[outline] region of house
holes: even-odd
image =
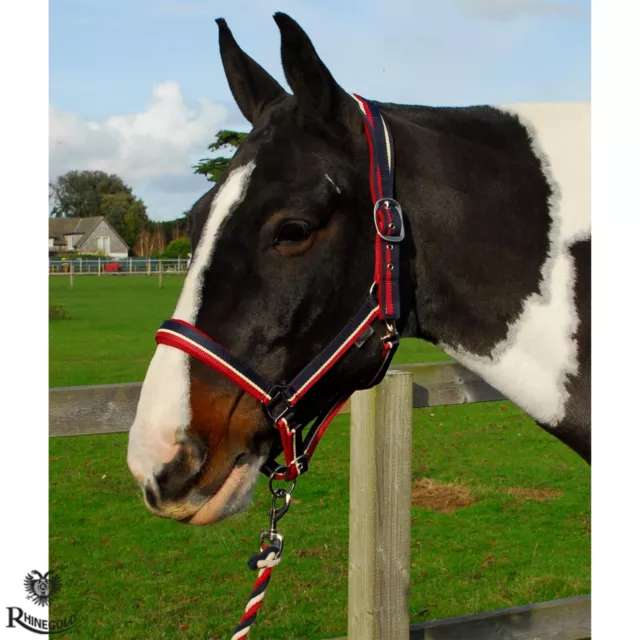
[[[49,218],[49,255],[54,256],[60,253],[80,253],[101,254],[116,258],[128,258],[129,247],[107,220],[101,216],[83,218]]]

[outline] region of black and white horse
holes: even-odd
[[[376,103],[393,134],[395,149],[395,193],[404,210],[406,232],[400,265],[401,335],[426,339],[472,370],[527,412],[542,427],[590,461],[590,109],[588,104],[530,104],[444,108]],[[282,65],[293,96],[239,48],[225,22],[219,19],[221,56],[233,97],[253,128],[232,159],[224,177],[195,204],[191,213],[194,256],[173,316],[205,332],[268,380],[287,381],[317,355],[356,311],[373,280],[375,235],[369,187],[369,154],[360,111],[353,97],[337,84],[300,26],[285,14],[274,15],[282,36]],[[258,402],[233,382],[182,351],[160,343],[149,367],[129,440],[128,465],[144,490],[146,505],[158,515],[198,524],[217,521],[247,507],[260,469],[278,436]],[[362,389],[380,366],[379,341],[370,341],[349,351],[300,405],[310,418],[330,393]],[[384,322],[373,325],[376,335],[385,331]]]

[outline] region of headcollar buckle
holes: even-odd
[[[397,243],[401,242],[405,236],[404,224],[401,205],[395,199],[391,198],[381,198],[374,204],[373,211],[374,223],[377,234],[386,242]]]

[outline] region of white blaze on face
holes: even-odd
[[[575,304],[575,265],[569,250],[576,241],[590,237],[590,105],[586,103],[560,104],[543,103],[539,104],[505,105],[499,108],[518,117],[527,128],[532,141],[532,149],[541,162],[552,193],[548,204],[552,222],[549,234],[550,250],[540,272],[540,294],[534,294],[524,301],[522,313],[509,328],[506,340],[495,346],[490,357],[481,357],[451,345],[440,345],[443,350],[465,366],[474,371],[540,422],[554,426],[563,419],[568,395],[566,388],[568,374],[578,374],[577,345],[572,337],[579,325]]]
[[[132,473],[139,479],[151,480],[163,465],[175,457],[179,447],[180,436],[189,425],[191,418],[189,393],[190,389],[188,355],[181,350],[164,345],[158,345],[145,377],[135,419],[129,434],[128,461]],[[255,163],[251,162],[232,171],[214,198],[209,214],[182,289],[173,317],[194,324],[200,306],[204,274],[209,266],[220,230],[225,220],[244,197]]]

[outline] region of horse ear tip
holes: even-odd
[[[223,30],[227,30],[229,29],[225,19],[221,17],[215,19],[215,21],[221,31]]]
[[[276,23],[279,27],[282,27],[292,23],[293,19],[287,14],[283,12],[278,11],[273,14],[273,18]]]

